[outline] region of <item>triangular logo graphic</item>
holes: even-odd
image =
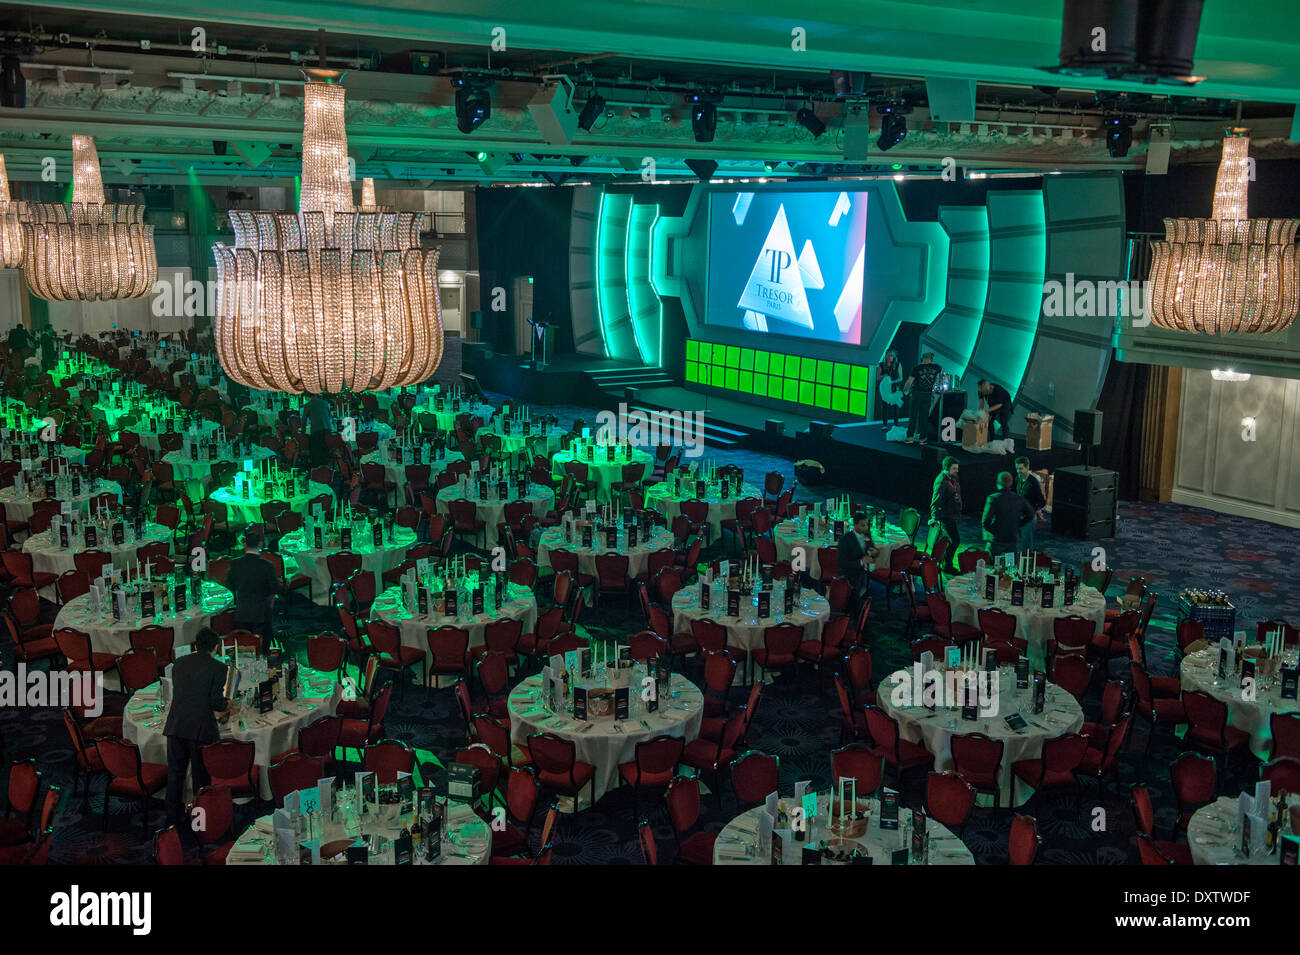
[[[735,223],[737,227],[743,226],[745,220],[750,206],[754,196],[753,192],[743,192],[737,194],[736,198],[733,204],[732,214]]]
[[[743,327],[747,329],[762,332],[768,331],[765,315],[748,309],[744,314],[742,320]]]
[[[835,307],[834,313],[841,335],[848,331],[860,312],[862,305],[864,268],[865,260],[865,242],[860,248]]]
[[[798,264],[805,289],[812,289],[819,290],[824,288],[825,284],[811,239],[805,241],[805,244],[799,256]]]
[[[852,205],[850,200],[846,192],[841,192],[838,197],[828,222],[831,227],[836,227],[842,215],[846,214],[851,211]]]
[[[748,309],[811,329],[814,328],[783,205],[779,209],[754,265],[737,307]]]

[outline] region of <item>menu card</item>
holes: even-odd
[[[1012,584],[1011,606],[1024,606],[1025,590],[1025,582],[1022,580],[1014,580]]]
[[[616,687],[614,693],[615,702],[614,711],[615,721],[627,720],[630,716],[630,688],[626,686]]]
[[[1040,604],[1042,608],[1049,609],[1053,608],[1054,602],[1056,585],[1052,582],[1043,582],[1041,589],[1041,597]]]
[[[985,600],[991,602],[996,599],[997,574],[990,573],[985,576]]]
[[[973,685],[967,684],[964,689],[963,694],[962,717],[963,721],[974,721],[978,719],[977,691]]]
[[[1077,588],[1077,580],[1072,572],[1066,574],[1064,586],[1063,600],[1064,606],[1073,606],[1076,600]]]
[[[784,615],[788,616],[792,614],[794,609],[794,601],[798,590],[797,586],[792,585],[788,577],[784,593],[784,607],[783,609]]]
[[[771,594],[766,591],[762,591],[758,594],[757,601],[757,615],[759,619],[765,619],[770,617]]]
[[[1300,676],[1300,668],[1290,667],[1282,667],[1280,673],[1280,699],[1293,700],[1297,699],[1298,676]]]
[[[140,614],[142,618],[147,618],[155,616],[155,597],[152,590],[146,590],[141,593],[140,600]]]
[[[478,587],[473,590],[471,596],[471,611],[472,615],[477,616],[483,615],[484,611],[484,591],[482,587]]]
[[[1016,662],[1015,667],[1015,684],[1017,689],[1027,689],[1029,686],[1029,662],[1027,657],[1021,655]]]
[[[259,713],[269,713],[274,707],[274,681],[270,680],[264,680],[258,683],[257,700]]]
[[[880,797],[880,829],[895,831],[899,829],[899,792],[883,787]]]
[[[924,864],[926,860],[928,851],[927,815],[922,811],[914,810],[911,815],[911,856],[913,861]]]
[[[1035,672],[1033,679],[1033,713],[1040,714],[1044,711],[1045,705],[1046,680],[1044,674],[1040,672]]]
[[[728,590],[728,596],[727,615],[733,617],[738,617],[740,614],[740,592],[737,590]]]
[[[574,688],[573,693],[573,710],[572,715],[575,720],[586,721],[588,717],[587,708],[587,698],[588,692],[586,688],[579,686]]]

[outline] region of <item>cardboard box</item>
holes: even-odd
[[[1050,450],[1052,445],[1052,424],[1054,420],[1054,415],[1039,416],[1035,413],[1031,413],[1026,416],[1026,447],[1031,450]]]
[[[988,418],[976,420],[963,420],[962,425],[962,446],[967,448],[985,446],[988,442]]]

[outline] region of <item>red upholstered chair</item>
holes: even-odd
[[[393,671],[400,687],[406,683],[401,677],[405,670],[418,664],[424,669],[427,653],[422,648],[403,645],[401,641],[401,631],[397,626],[379,618],[368,621],[365,633],[378,657],[381,669]],[[427,681],[427,673],[423,676]]]
[[[161,676],[168,664],[174,661],[174,649],[175,633],[173,628],[159,625],[150,625],[130,631],[129,640],[132,648],[153,650],[158,666],[158,675]]]
[[[343,638],[327,634],[309,636],[307,642],[307,660],[309,668],[324,673],[335,673],[341,677],[345,658],[347,653],[347,643]]]
[[[929,815],[940,823],[950,828],[962,827],[968,819],[975,802],[976,790],[972,785],[955,772],[931,772],[928,777],[926,792],[926,804]]]
[[[1007,644],[1011,644],[1015,637],[1016,632],[1017,618],[1012,614],[997,607],[986,607],[979,610],[977,616],[979,628],[983,634],[986,642],[991,641]]]
[[[1041,839],[1037,830],[1036,820],[1031,816],[1017,813],[1012,822],[1008,846],[1009,863],[1013,865],[1032,865],[1041,844]]]
[[[640,816],[640,795],[646,791],[657,793],[665,792],[673,779],[684,748],[684,741],[680,738],[661,734],[636,744],[633,761],[619,764],[620,785],[629,786],[633,792],[633,819]]]
[[[576,760],[576,748],[574,742],[554,734],[544,733],[528,736],[528,747],[531,760],[537,771],[539,783],[543,789],[573,797],[577,808],[582,788],[591,786],[591,804],[595,805],[595,765]]]
[[[797,653],[802,642],[804,632],[801,626],[790,623],[780,623],[764,629],[763,646],[750,651],[750,656],[757,669],[764,671],[794,668],[798,661]]]
[[[1113,776],[1117,768],[1118,753],[1126,738],[1132,715],[1125,715],[1113,728],[1109,734],[1087,737],[1088,745],[1076,771],[1079,776],[1085,776],[1095,779],[1097,786],[1097,797],[1099,804],[1103,797],[1103,778],[1109,774]]]
[[[971,785],[977,793],[993,795],[995,811],[1000,805],[1000,786],[1001,766],[1004,753],[1004,743],[981,733],[954,735],[951,740],[952,769]]]
[[[644,863],[649,866],[657,866],[657,845],[655,840],[653,826],[647,821],[643,821],[638,827],[638,839]]]
[[[779,790],[779,759],[775,756],[754,752],[749,752],[733,760],[730,767],[732,786],[738,802],[744,808],[762,803],[771,792]]]
[[[818,668],[819,682],[822,675],[829,669],[828,664],[833,664],[843,658],[850,620],[848,616],[841,615],[831,617],[822,628],[819,640],[801,640],[796,652],[797,658],[812,664]]]
[[[11,578],[11,586],[41,589],[53,585],[59,576],[55,573],[34,571],[33,556],[27,552],[6,550],[0,553],[5,571]]]
[[[699,778],[680,776],[673,780],[667,791],[666,800],[677,846],[676,864],[712,865],[716,835],[696,828],[700,821],[701,805],[701,792]]]
[[[336,715],[326,715],[318,718],[299,730],[297,751],[305,756],[318,759],[327,772],[331,769],[335,760],[335,751],[340,741],[343,725],[347,717]]]
[[[629,638],[629,649],[631,657],[634,661],[642,662],[661,659],[668,655],[668,644],[664,639],[651,631],[647,630],[638,632]]]
[[[90,739],[74,711],[70,708],[64,708],[63,713],[64,723],[68,730],[74,751],[74,795],[79,784],[84,781],[83,794],[83,811],[88,808],[91,778],[106,772],[94,743],[100,738],[121,736],[121,717],[113,718],[102,718],[116,724],[104,723],[105,730],[114,730],[101,735],[97,732],[94,739]],[[5,844],[4,821],[0,821],[0,846]],[[11,772],[10,783],[14,784],[15,780]],[[90,725],[101,722],[95,719]]]
[[[922,744],[912,742],[902,738],[896,721],[877,706],[866,706],[864,710],[868,732],[875,745],[871,751],[872,755],[882,758],[887,766],[895,772],[896,779],[901,779],[901,774],[908,770],[932,765],[934,757]]]
[[[504,618],[489,622],[484,628],[484,645],[471,651],[471,657],[480,658],[489,652],[503,654],[509,665],[514,666],[518,661],[518,645],[522,636],[522,621],[518,619]]]
[[[1045,741],[1039,758],[1020,760],[1012,763],[1011,768],[1014,775],[1035,790],[1049,790],[1077,787],[1077,780],[1074,774],[1081,762],[1087,747],[1087,739],[1077,734],[1071,733]]]
[[[564,618],[564,607],[554,607],[539,615],[533,632],[521,634],[517,649],[519,653],[537,660],[545,659],[548,655],[551,641],[568,626]]]
[[[1052,680],[1081,702],[1091,682],[1094,672],[1093,665],[1080,655],[1074,654],[1062,654],[1055,657],[1052,666]]]
[[[177,828],[173,825],[160,830],[155,834],[153,842],[155,864],[167,866],[187,865],[183,846]]]
[[[718,739],[712,740],[701,737],[686,743],[683,749],[681,764],[695,769],[697,773],[712,780],[711,788],[718,795],[722,775],[736,755],[736,748],[745,731],[747,712],[746,707],[740,706],[731,713]]]
[[[474,501],[463,498],[453,499],[448,504],[448,511],[451,518],[454,533],[459,534],[470,533],[476,537],[483,537],[485,543],[485,521],[477,516],[477,507]]]
[[[204,865],[224,865],[234,841],[228,838],[234,821],[232,792],[227,786],[211,785],[202,788],[197,792],[188,809],[187,818],[194,818],[197,811],[202,813],[206,825],[194,831],[199,844]]]
[[[849,612],[849,602],[853,594],[852,586],[847,578],[836,576],[826,581],[826,597],[832,614],[842,615]]]
[[[41,774],[35,767],[34,759],[13,764],[10,770],[7,793],[7,802],[4,819],[0,819],[0,846],[14,846],[32,839],[31,825],[41,786]]]
[[[1183,699],[1155,697],[1152,682],[1145,669],[1136,662],[1130,661],[1130,674],[1135,696],[1134,713],[1148,722],[1150,730],[1145,750],[1149,754],[1151,739],[1157,726],[1164,725],[1174,726],[1189,721]]]
[[[59,656],[59,650],[48,625],[39,625],[23,628],[11,611],[0,614],[12,644],[16,660],[29,664],[41,659],[51,659]]]
[[[1077,615],[1054,618],[1053,623],[1053,633],[1056,654],[1069,653],[1087,653],[1093,639],[1095,626],[1093,620]]]
[[[1155,848],[1161,856],[1175,864],[1192,866],[1193,862],[1189,846],[1183,843],[1161,841],[1155,839],[1155,824],[1154,811],[1148,787],[1142,784],[1136,784],[1130,790],[1130,802],[1139,836],[1145,836],[1153,842]]]
[[[56,581],[55,586],[56,597],[60,606],[64,606],[76,598],[89,593],[90,581],[87,575],[79,571],[73,570],[62,573]]]
[[[108,822],[108,796],[115,796],[119,798],[140,801],[142,809],[142,835],[148,836],[148,810],[151,797],[165,788],[167,777],[167,765],[144,762],[136,745],[123,739],[110,739],[99,740],[96,746],[106,770],[111,777],[107,785],[103,820],[106,831]]]
[[[129,693],[144,689],[158,681],[159,669],[158,658],[151,648],[131,648],[118,659],[118,669],[123,689]]]
[[[392,682],[385,684],[375,696],[366,719],[345,718],[341,727],[337,745],[346,749],[356,749],[359,755],[365,746],[377,741],[382,737],[383,723],[391,697]]]
[[[396,784],[399,772],[414,774],[416,760],[414,750],[404,742],[390,739],[377,742],[366,747],[364,757],[364,771],[375,773],[380,784]]]
[[[894,587],[902,588],[904,578],[916,556],[916,548],[909,544],[894,549],[890,555],[889,566],[885,568],[877,567],[870,572],[870,579],[879,583],[884,587],[887,600],[887,609],[891,606],[891,592]]]
[[[911,654],[914,662],[919,662],[926,651],[931,652],[936,660],[943,659],[948,642],[940,637],[934,635],[911,641]]]
[[[480,659],[476,672],[486,700],[484,708],[489,715],[502,719],[508,718],[507,697],[509,689],[509,661],[503,653],[489,652]]]
[[[1284,757],[1300,759],[1300,712],[1293,711],[1285,713],[1277,712],[1273,713],[1270,719],[1270,727],[1272,740],[1271,757]]]
[[[1226,703],[1203,691],[1184,691],[1181,697],[1189,725],[1184,741],[1216,757],[1226,758],[1230,752],[1248,746],[1250,734],[1228,724],[1228,709]]]
[[[726,627],[714,620],[707,618],[700,618],[691,621],[691,633],[701,653],[721,651],[729,655],[740,666],[746,666],[749,655],[743,648],[729,644]]]
[[[879,787],[884,774],[884,759],[873,754],[863,745],[855,744],[833,750],[831,754],[831,786],[837,787],[840,779],[851,778],[856,781],[856,790],[861,793],[875,792]]]
[[[711,650],[703,652],[704,670],[703,690],[705,718],[726,714],[728,697],[734,680],[737,667],[734,657],[721,650]]]
[[[104,673],[117,667],[117,656],[112,653],[94,652],[91,638],[87,633],[71,628],[62,628],[55,631],[53,636],[60,652],[67,661],[66,670],[77,672]]]
[[[620,597],[626,601],[628,597],[630,583],[629,570],[629,559],[626,555],[613,553],[602,553],[595,556],[594,561],[597,572],[597,598],[604,596]]]
[[[839,576],[838,559],[838,549],[835,545],[829,547],[819,547],[817,551],[818,571],[818,579],[824,581]]]
[[[850,651],[845,658],[851,696],[855,706],[876,702],[876,691],[871,688],[872,668],[872,659],[870,651],[864,648],[857,648]]]
[[[939,593],[926,594],[925,602],[931,618],[931,633],[952,643],[961,643],[979,638],[982,633],[977,626],[953,621],[951,615],[951,608],[946,598]]]
[[[957,563],[960,574],[966,574],[973,573],[982,559],[987,567],[992,561],[991,554],[987,551],[979,549],[969,549],[958,553],[957,558]]]
[[[1170,776],[1179,810],[1178,828],[1185,830],[1196,809],[1215,798],[1217,791],[1216,762],[1210,757],[1191,752],[1184,752],[1174,760],[1170,767]]]
[[[269,768],[269,782],[276,805],[282,807],[286,796],[296,791],[314,787],[326,773],[324,760],[296,751],[291,751],[280,756]]]
[[[260,768],[255,764],[256,748],[254,742],[229,739],[223,739],[204,746],[201,752],[204,765],[211,778],[212,785],[229,788],[232,796],[255,798],[259,796],[258,781]]]

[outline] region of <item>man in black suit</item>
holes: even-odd
[[[838,572],[850,582],[855,602],[860,600],[868,588],[868,577],[871,561],[878,552],[870,536],[870,516],[865,512],[856,512],[853,517],[853,525],[851,530],[845,533],[838,543],[837,554]]]
[[[172,667],[172,691],[164,733],[167,738],[168,772],[166,794],[166,805],[169,822],[188,831],[182,804],[186,771],[192,772],[194,792],[208,784],[211,778],[202,764],[201,747],[219,739],[218,718],[224,720],[237,710],[237,704],[225,698],[224,690],[228,668],[214,658],[221,638],[209,628],[202,628],[196,638],[194,652],[176,660]]]
[[[261,554],[264,538],[261,530],[256,527],[249,527],[244,534],[244,555],[230,565],[226,579],[226,587],[232,591],[235,603],[234,614],[236,625],[257,634],[262,638],[262,653],[269,652],[272,632],[271,623],[271,607],[274,596],[283,594],[284,587],[273,565]]]
[[[1023,525],[1035,519],[1035,512],[1027,500],[1015,491],[1015,479],[1009,472],[1002,472],[998,478],[999,490],[987,498],[982,519],[985,540],[990,546],[990,554],[994,556],[1017,551]]]

